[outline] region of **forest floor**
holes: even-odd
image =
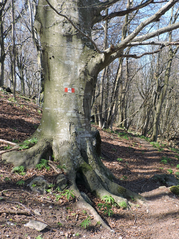
[[[150,143],[139,137],[134,134],[126,132],[121,129],[115,128],[113,133],[107,130],[100,130],[102,141],[102,161],[113,173],[117,178],[121,185],[145,197],[146,200],[142,205],[134,201],[131,207],[126,209],[118,208],[113,205],[110,212],[110,216],[106,215],[105,212],[99,209],[98,204],[103,202],[86,192],[91,199],[95,208],[112,229],[112,231],[103,228],[94,222],[93,218],[87,211],[76,208],[75,199],[67,199],[65,195],[58,197],[58,193],[53,188],[43,195],[33,193],[28,186],[29,182],[36,176],[42,176],[53,184],[56,173],[52,168],[48,169],[31,169],[26,171],[24,175],[18,173],[12,172],[13,166],[10,164],[4,164],[1,159],[1,154],[5,149],[9,150],[8,144],[0,142],[0,238],[7,238],[22,239],[27,238],[31,239],[71,238],[86,238],[135,239],[179,239],[179,198],[170,192],[169,187],[151,178],[157,174],[170,174],[175,175],[179,166],[179,154],[170,150],[166,147],[158,148],[153,147]],[[41,118],[41,109],[32,101],[19,97],[14,102],[11,94],[0,91],[0,139],[7,140],[13,142],[20,142],[24,140],[32,134],[38,126]],[[23,226],[31,220],[45,222],[48,226],[44,231],[39,231]]]

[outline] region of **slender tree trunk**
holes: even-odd
[[[99,127],[102,128],[104,123],[104,115],[103,110],[104,112],[106,111],[104,102],[105,100],[105,89],[104,91],[105,85],[105,80],[107,73],[107,68],[105,68],[102,73],[101,80],[100,91],[100,95],[99,112]],[[106,20],[104,29],[105,28],[104,32],[105,30],[104,43],[104,49],[106,49],[108,44],[107,42],[108,38],[108,20]],[[108,14],[108,10],[107,11],[106,9],[105,14]]]
[[[151,138],[151,141],[157,141],[158,136],[158,132],[160,123],[160,117],[163,104],[166,94],[168,86],[170,76],[170,72],[172,64],[172,59],[173,61],[174,54],[171,48],[170,47],[169,54],[169,58],[166,70],[165,72],[164,83],[160,92],[158,102],[157,101],[155,112],[153,126],[153,130]]]
[[[38,91],[37,104],[40,105],[41,98],[41,94],[43,94],[44,90],[44,78],[42,70],[42,49],[38,33],[37,32],[34,25],[35,25],[34,20],[34,16],[36,9],[34,5],[33,7],[31,0],[28,0],[29,11],[30,15],[30,19],[31,33],[34,44],[37,50],[37,58],[38,68],[38,72],[37,76],[39,80],[38,79],[39,84],[38,87]]]
[[[11,19],[12,23],[12,74],[13,90],[13,94],[15,100],[16,97],[16,81],[15,66],[15,54],[16,56],[15,51],[15,21],[14,10],[15,12],[14,5],[14,0],[11,1],[12,7],[11,5],[12,11],[12,21]]]
[[[4,86],[4,63],[5,57],[4,46],[4,42],[3,27],[3,20],[2,16],[3,12],[3,4],[6,4],[2,2],[1,4],[0,2],[0,87]]]

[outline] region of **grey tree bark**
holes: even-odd
[[[15,66],[16,68],[15,59],[16,54],[15,50],[16,52],[15,47],[15,17],[14,13],[15,15],[14,10],[15,12],[14,4],[14,0],[12,0],[11,3],[11,9],[12,13],[11,13],[12,29],[12,74],[13,90],[13,95],[15,100],[16,96],[16,79]]]
[[[7,0],[3,1],[1,1],[0,4],[0,87],[4,86],[4,62],[5,58],[4,45],[4,41],[3,26],[4,22],[3,21],[3,13],[5,6],[7,2]]]

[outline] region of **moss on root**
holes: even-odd
[[[87,173],[88,171],[92,171],[93,169],[90,165],[86,163],[82,163],[80,166],[81,170],[83,173]]]
[[[175,186],[170,187],[170,191],[174,194],[179,196],[179,185]]]
[[[123,186],[118,186],[117,190],[120,195],[125,195],[126,193],[126,188],[122,187]]]

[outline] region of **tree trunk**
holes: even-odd
[[[13,160],[13,165],[23,165],[27,167],[32,167],[38,163],[44,154],[50,153],[54,155],[55,160],[58,160],[61,165],[65,165],[67,176],[71,186],[74,189],[76,196],[81,197],[76,184],[77,174],[83,179],[86,187],[91,191],[95,192],[97,196],[101,198],[105,195],[112,195],[117,203],[124,201],[124,197],[129,197],[132,195],[137,198],[137,195],[120,186],[113,181],[114,177],[110,171],[102,164],[98,154],[99,140],[94,139],[94,134],[91,130],[90,120],[92,95],[95,87],[98,73],[107,65],[101,65],[101,61],[96,57],[97,53],[94,49],[93,45],[89,39],[81,35],[67,20],[57,15],[47,4],[44,0],[39,0],[39,5],[37,10],[36,21],[37,29],[41,38],[42,52],[42,65],[44,72],[45,81],[43,114],[40,125],[35,135],[38,139],[38,143],[29,150],[3,154],[3,159],[9,162]],[[64,14],[70,15],[75,25],[81,23],[80,28],[89,36],[91,36],[92,16],[92,12],[90,7],[86,8],[86,6],[92,6],[95,1],[91,0],[63,1],[57,1],[53,0],[53,6]],[[102,220],[101,222],[105,227],[106,225]]]
[[[4,63],[5,57],[4,46],[4,42],[3,27],[3,19],[2,17],[3,13],[3,9],[6,3],[0,3],[0,87],[4,86]]]
[[[11,15],[12,21],[12,74],[13,90],[13,94],[15,100],[16,97],[16,81],[15,66],[15,54],[16,56],[15,51],[15,21],[14,10],[15,12],[14,4],[14,0],[11,1],[12,7],[11,5],[12,11],[12,17]]]
[[[152,135],[151,137],[151,141],[157,141],[158,136],[158,132],[160,123],[160,117],[163,104],[166,94],[168,86],[169,79],[170,75],[171,65],[172,67],[172,62],[174,55],[174,54],[171,48],[170,47],[169,54],[169,58],[165,74],[164,81],[164,85],[162,87],[158,86],[161,88],[159,92],[159,98],[156,107],[154,116],[153,129]]]

